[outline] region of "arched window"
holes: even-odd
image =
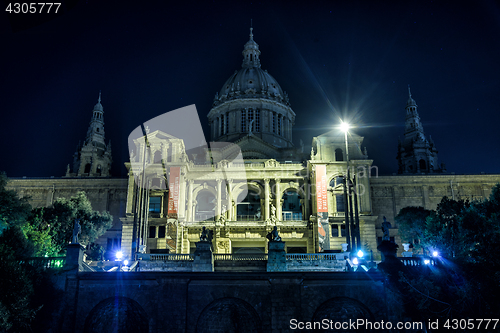
[[[301,221],[302,219],[302,206],[300,202],[300,198],[299,194],[295,191],[286,191],[283,196],[282,213],[284,221],[288,220]]]
[[[243,220],[241,221],[252,220],[262,220],[261,208],[260,201],[260,197],[256,190],[249,190],[246,196],[243,198],[244,193],[240,195],[238,199],[239,203],[237,206],[237,220]]]
[[[343,158],[343,150],[339,148],[338,147],[335,151],[335,161],[341,161],[345,160]]]
[[[419,162],[419,166],[420,170],[425,170],[427,169],[425,160],[423,159],[422,158]]]
[[[96,169],[97,176],[98,174],[100,176],[102,172],[101,165],[98,165]]]
[[[89,163],[88,162],[85,166],[84,171],[84,173],[88,173],[86,174],[90,173],[91,168],[91,164]]]
[[[214,220],[215,214],[216,198],[214,194],[206,190],[202,190],[197,196],[196,200],[197,202],[195,214],[195,220],[197,221]]]

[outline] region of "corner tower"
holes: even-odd
[[[404,141],[399,140],[397,157],[399,166],[398,173],[430,173],[443,172],[444,170],[438,166],[438,160],[437,156],[438,152],[430,135],[428,140],[426,139],[421,121],[417,109],[417,105],[411,94],[410,87],[408,87],[409,98],[405,109],[406,113]]]
[[[112,161],[111,152],[111,143],[105,144],[105,132],[104,130],[103,107],[101,103],[101,93],[99,93],[98,103],[94,107],[86,138],[83,144],[78,146],[74,155],[73,172],[70,172],[70,166],[67,167],[66,177],[111,177],[110,170]]]
[[[242,68],[236,71],[225,83],[220,91],[215,96],[212,108],[208,115],[209,123],[211,127],[211,141],[220,141],[238,143],[245,158],[276,158],[272,152],[280,149],[293,147],[292,138],[292,128],[294,124],[295,114],[291,108],[287,94],[282,89],[278,83],[267,71],[261,69],[259,45],[253,40],[253,28],[250,28],[249,40],[245,45],[242,53],[243,57]],[[262,149],[247,149],[239,143],[242,140],[249,137],[262,145]]]

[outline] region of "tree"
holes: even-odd
[[[427,217],[430,215],[431,211],[427,210],[422,207],[406,207],[401,209],[399,214],[397,215],[395,219],[398,225],[399,230],[402,240],[413,245],[416,251],[422,249],[421,243],[424,238],[424,233],[426,221]]]
[[[426,318],[442,316],[460,318],[477,318],[497,315],[500,307],[497,297],[500,292],[500,259],[496,255],[500,249],[500,183],[493,188],[490,198],[483,201],[454,200],[444,197],[435,211],[431,211],[424,220],[426,212],[421,208],[409,207],[402,209],[396,219],[400,224],[400,231],[403,239],[409,239],[419,234],[422,247],[436,250],[441,254],[440,264],[431,275],[402,276],[401,282],[407,285],[406,289],[402,288],[404,294],[412,296],[419,306],[419,310],[426,314]]]
[[[1,172],[0,175],[0,235],[2,231],[12,225],[19,225],[23,224],[30,213],[31,207],[28,202],[26,198],[19,198],[15,191],[6,189],[8,179],[5,173]]]
[[[89,244],[93,242],[107,230],[112,226],[112,216],[107,212],[99,212],[92,209],[91,204],[84,192],[78,192],[77,195],[69,199],[61,198],[55,200],[53,206],[45,209],[38,209],[36,212],[50,228],[50,234],[54,251],[58,253],[64,253],[67,244],[71,241],[75,220],[79,218],[81,227],[81,233],[78,238],[81,244]]]

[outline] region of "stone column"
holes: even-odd
[[[221,202],[222,198],[221,185],[222,181],[221,179],[217,179],[217,200],[216,215],[216,219],[217,221],[220,217],[221,213]]]
[[[270,209],[270,202],[269,183],[269,179],[265,178],[264,180],[265,190],[265,197],[264,206],[265,204],[264,211],[264,220],[268,220],[270,217],[269,211]]]
[[[186,216],[186,221],[189,221],[187,222],[194,221],[192,211],[193,213],[193,197],[192,199],[193,193],[193,185],[194,181],[190,179],[189,181],[188,179],[188,201],[187,206],[188,208]]]
[[[228,189],[227,202],[227,207],[228,215],[227,219],[230,221],[234,220],[233,219],[233,215],[232,202],[233,201],[232,194],[232,189],[233,181],[232,179],[228,179],[227,182]]]
[[[280,179],[276,179],[275,182],[275,197],[276,215],[277,220],[280,221],[282,220],[282,215],[281,210],[282,212],[281,201],[281,196]]]
[[[308,220],[309,218],[310,213],[309,210],[310,190],[308,178],[304,178],[304,191],[305,195],[304,202],[305,207],[304,212],[303,220]]]

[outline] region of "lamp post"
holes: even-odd
[[[349,142],[347,138],[347,134],[351,126],[347,122],[342,122],[340,125],[341,130],[344,132],[345,146],[345,150],[347,169],[346,177],[344,180],[344,187],[345,209],[345,217],[347,238],[347,242],[350,246],[350,251],[356,251],[356,232],[352,205],[351,178],[351,174],[349,166]]]
[[[346,157],[347,169],[346,175],[343,180],[344,186],[344,210],[346,229],[346,240],[348,251],[352,251],[351,236],[349,216],[348,193],[348,181],[347,181],[349,169],[348,145],[347,133],[350,127],[348,123],[342,122],[340,128],[344,132],[345,136]]]

